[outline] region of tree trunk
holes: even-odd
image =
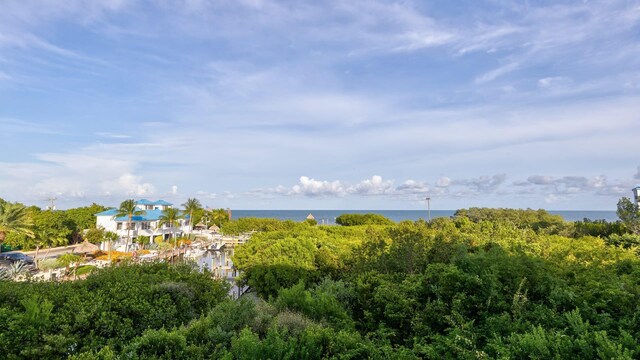
[[[38,246],[40,245],[36,246],[35,259],[34,257],[35,264],[37,269],[39,269],[39,264],[38,255],[40,246]]]
[[[127,253],[130,249],[130,245],[132,242],[131,236],[130,234],[131,226],[132,214],[129,214],[129,219],[127,227],[127,239],[128,237],[126,248]]]
[[[172,235],[174,242],[174,249],[172,255],[172,263],[175,263],[175,251],[177,248],[177,242],[176,240],[174,227],[172,223],[171,224],[171,229]]]

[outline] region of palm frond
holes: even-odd
[[[7,203],[0,203],[0,232],[5,233],[12,231],[14,231],[22,233],[29,237],[34,237],[33,227],[34,225],[28,210],[24,205],[16,203]]]

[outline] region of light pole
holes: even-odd
[[[425,200],[427,201],[428,209],[428,222],[432,221],[431,220],[430,207],[430,202],[431,198],[430,197],[426,197]]]

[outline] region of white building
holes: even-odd
[[[131,226],[128,231],[129,220],[127,216],[116,217],[117,209],[113,208],[97,214],[95,214],[97,227],[113,232],[119,235],[120,239],[123,244],[128,240],[129,234],[135,243],[135,237],[142,236],[147,236],[152,239],[157,236],[162,236],[165,240],[170,238],[172,234],[180,236],[189,230],[189,215],[186,215],[184,219],[177,220],[177,226],[172,227],[168,224],[158,227],[163,210],[172,207],[172,204],[162,200],[154,201],[150,201],[146,199],[136,200],[136,208],[144,213],[140,215],[134,215],[131,220]],[[115,247],[120,246],[116,242]]]
[[[636,186],[636,187],[632,189],[632,191],[634,195],[635,203],[639,205],[640,207],[640,186]]]

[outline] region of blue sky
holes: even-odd
[[[0,198],[42,206],[54,195],[62,208],[98,202],[112,206],[127,198],[162,198],[178,203],[195,196],[208,206],[242,209],[423,209],[428,195],[435,210],[480,206],[521,207],[556,209],[611,209],[640,179],[640,1],[298,1],[98,0],[92,1],[4,0],[0,17]]]

